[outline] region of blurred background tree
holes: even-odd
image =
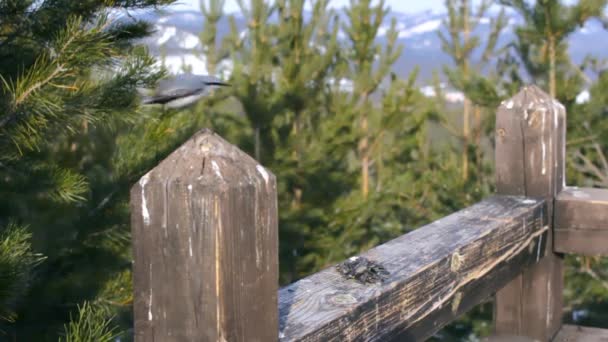
[[[487,37],[478,37],[480,21],[489,16],[489,10],[493,2],[485,0],[474,6],[471,0],[447,0],[445,4],[447,11],[447,16],[443,24],[445,30],[439,31],[439,37],[442,43],[442,50],[452,58],[454,66],[448,65],[444,66],[444,73],[452,86],[464,93],[462,116],[458,123],[462,124],[462,133],[453,127],[453,123],[449,122],[447,114],[443,116],[444,125],[448,126],[450,132],[458,138],[462,157],[462,164],[461,171],[463,184],[469,183],[472,178],[478,187],[488,182],[487,161],[493,159],[486,156],[494,154],[491,148],[488,152],[487,141],[485,154],[482,142],[492,131],[487,129],[492,126],[494,117],[493,112],[500,102],[499,90],[497,86],[499,77],[491,68],[491,63],[505,48],[498,45],[503,31],[508,23],[504,7],[496,16],[490,16],[490,27]],[[441,112],[449,112],[446,107]],[[470,163],[474,166],[471,171]]]

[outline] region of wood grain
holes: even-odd
[[[145,176],[131,190],[132,227],[134,258],[134,291],[135,339],[139,341],[270,341],[277,339],[278,242],[276,187],[275,177],[250,157],[212,132],[204,130],[195,135]]]
[[[554,233],[555,252],[583,255],[595,257],[596,256],[608,256],[608,232],[605,230],[565,230],[557,229]]]
[[[545,201],[519,197],[493,197],[375,248],[361,255],[385,267],[390,274],[385,282],[380,284],[365,284],[344,278],[333,266],[279,290],[280,341],[287,341],[415,341],[424,340],[456,317],[490,296],[529,265],[540,260],[547,240],[546,207]]]
[[[565,138],[565,108],[537,87],[529,85],[512,98],[502,103],[497,112],[496,131],[496,185],[498,194],[519,195],[542,198],[547,201],[549,225],[553,228],[553,198],[564,188]],[[509,334],[526,336],[547,342],[560,329],[562,316],[563,262],[562,257],[551,252],[539,263],[524,272],[496,295],[495,316],[495,325],[497,334]],[[550,228],[548,242],[549,251],[553,251],[553,230]]]
[[[555,204],[555,251],[565,253],[572,253],[593,256],[608,255],[608,189],[584,188],[568,187],[557,196]]]
[[[553,342],[608,342],[608,330],[604,329],[586,327],[570,325],[564,325],[560,330],[557,336],[553,340]]]

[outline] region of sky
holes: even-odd
[[[386,5],[390,6],[392,10],[404,13],[416,13],[427,10],[442,10],[443,8],[444,0],[385,0]],[[181,4],[177,7],[181,8],[199,10],[199,0],[177,0]],[[226,0],[225,12],[230,13],[238,11],[238,8],[236,0]],[[330,0],[330,5],[333,7],[342,7],[348,5],[349,0]]]
[[[385,0],[386,5],[390,6],[393,11],[404,13],[417,13],[428,10],[440,11],[444,11],[444,4],[445,0]],[[179,5],[175,8],[183,9],[200,10],[199,4],[200,0],[178,0]],[[226,2],[225,13],[231,13],[239,11],[236,0],[225,0]],[[343,7],[349,4],[349,0],[330,0],[330,6],[338,8]],[[563,0],[563,3],[567,4],[571,4],[575,2],[575,0]],[[474,0],[473,3],[478,3],[478,1]],[[529,0],[529,2],[533,2],[535,0]]]

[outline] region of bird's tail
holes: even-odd
[[[146,88],[136,88],[141,100],[141,104],[148,105],[146,104],[151,104],[154,102],[154,98],[152,95],[154,94],[154,90]]]
[[[153,97],[147,96],[141,96],[141,104],[145,105],[152,104],[156,101],[155,100]]]

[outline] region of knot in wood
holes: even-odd
[[[339,294],[331,295],[328,300],[328,302],[332,303],[333,305],[340,306],[349,306],[357,303],[357,299],[352,295],[347,293],[341,293]]]
[[[456,252],[452,254],[450,268],[452,272],[457,272],[460,268],[462,264],[463,260],[463,256],[462,256],[457,252]]]

